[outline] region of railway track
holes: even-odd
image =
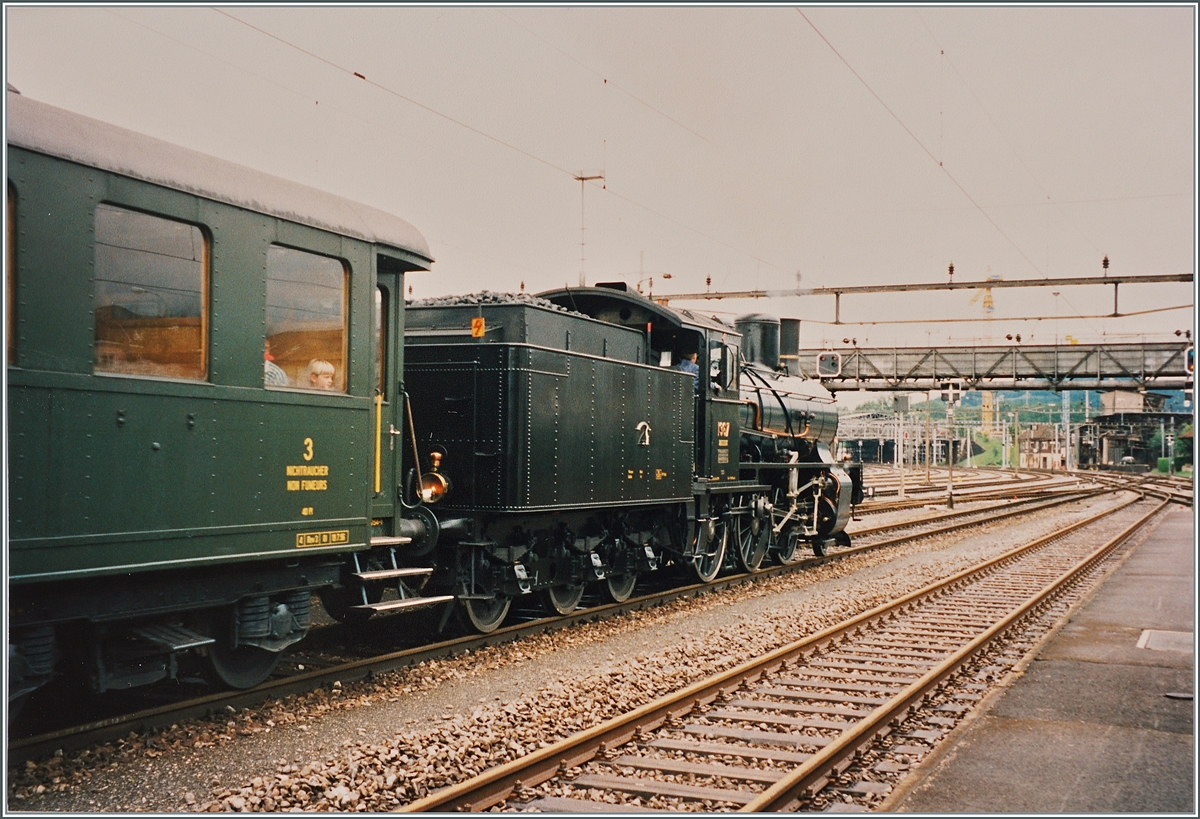
[[[1009,633],[1094,576],[1105,559],[1168,503],[1132,501],[1042,537],[977,566],[525,756],[402,807],[406,812],[499,809],[568,812],[667,810],[760,812],[803,809],[882,738],[902,729],[901,748],[920,757],[970,705],[972,693],[922,717],[924,727],[911,728],[912,718],[940,686]],[[1113,515],[1137,518],[1097,548],[1092,528]],[[864,793],[883,792],[888,786],[864,780],[848,787]],[[1122,513],[1136,502],[1141,508]]]
[[[1053,487],[1077,484],[1080,479],[1077,475],[1059,474],[1016,474],[989,470],[983,474],[977,474],[978,470],[964,470],[965,476],[956,470],[953,486],[955,498],[960,499],[1039,492]],[[860,505],[863,512],[894,509],[936,501],[946,496],[950,485],[948,473],[943,469],[939,474],[935,472],[928,483],[910,478],[905,485],[905,498],[898,498],[898,484],[887,480],[881,480],[870,471],[864,476],[864,483],[868,491],[873,490],[874,497]]]
[[[188,719],[277,699],[343,681],[347,682],[426,661],[521,639],[542,632],[658,606],[676,599],[721,590],[916,540],[1019,517],[1113,490],[1068,491],[1046,499],[1028,499],[985,508],[942,513],[863,529],[854,534],[870,542],[830,551],[827,555],[805,558],[787,566],[770,566],[755,573],[724,575],[707,584],[694,584],[646,593],[620,604],[593,605],[563,617],[530,617],[486,635],[472,635],[344,661],[328,661],[308,645],[304,654],[287,657],[281,666],[287,674],[245,691],[210,693],[106,716],[83,723],[67,725],[32,735],[9,734],[9,762],[42,757],[61,749],[72,750],[138,732],[154,730]]]

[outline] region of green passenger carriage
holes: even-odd
[[[428,571],[398,565],[394,549],[437,538],[422,508],[406,509],[399,494],[405,450],[390,432],[403,428],[403,277],[432,263],[426,241],[411,225],[382,211],[24,98],[8,90],[7,319],[9,700],[43,685],[58,670],[80,670],[96,690],[130,687],[178,674],[179,658],[194,649],[210,676],[243,688],[266,678],[283,650],[309,629],[311,596],[321,591],[341,614],[442,603],[450,598],[414,595]]]

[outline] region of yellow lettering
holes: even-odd
[[[302,533],[296,533],[296,547],[301,548],[323,546],[343,545],[349,543],[349,530]]]
[[[327,480],[300,480],[300,489],[306,491],[325,491],[327,488]]]
[[[314,513],[314,507],[305,507],[301,509],[301,516],[312,516]]]
[[[305,461],[310,461],[313,457],[314,452],[313,449],[313,440],[310,438],[305,438],[303,443],[305,448],[304,452],[302,456]]]
[[[300,480],[288,480],[286,483],[286,487],[287,491],[299,491],[300,487]]]
[[[311,476],[323,477],[329,475],[329,467],[326,465],[287,465],[285,469],[287,477],[313,477]]]

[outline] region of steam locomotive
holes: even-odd
[[[699,581],[708,582],[728,563],[755,572],[769,556],[784,564],[796,561],[803,543],[821,555],[830,541],[842,539],[852,504],[862,498],[861,467],[833,462],[837,417],[833,399],[818,383],[789,377],[779,367],[780,321],[767,316],[745,316],[735,325],[656,303],[618,282],[505,299],[494,294],[412,303],[406,312],[406,388],[412,407],[414,453],[409,470],[437,521],[438,543],[425,558],[434,566],[428,588],[458,598],[471,627],[487,633],[502,624],[515,598],[540,593],[551,612],[566,613],[577,607],[589,583],[598,582],[614,602],[629,598],[641,574],[669,565],[685,565]],[[678,366],[694,356],[700,363],[694,374]]]
[[[188,665],[223,686],[258,685],[311,626],[314,595],[331,615],[352,623],[378,613],[458,607],[472,629],[495,630],[517,596],[538,593],[555,613],[576,608],[588,583],[597,582],[614,601],[630,597],[640,575],[675,563],[707,581],[730,562],[752,571],[768,558],[794,562],[803,543],[819,552],[842,532],[862,480],[832,461],[835,406],[820,386],[778,372],[778,323],[758,316],[737,327],[653,302],[619,284],[548,292],[539,297],[405,305],[404,275],[429,269],[432,259],[423,237],[409,223],[373,208],[24,98],[8,90],[6,284],[8,697],[11,705],[62,675],[102,692],[181,678]],[[677,366],[693,353],[702,362],[694,375]]]

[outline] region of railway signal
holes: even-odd
[[[840,376],[841,372],[841,358],[839,353],[835,352],[823,352],[818,354],[816,363],[818,378],[834,378]]]
[[[947,407],[951,407],[958,403],[961,391],[960,385],[952,382],[944,382],[939,385],[940,397]]]

